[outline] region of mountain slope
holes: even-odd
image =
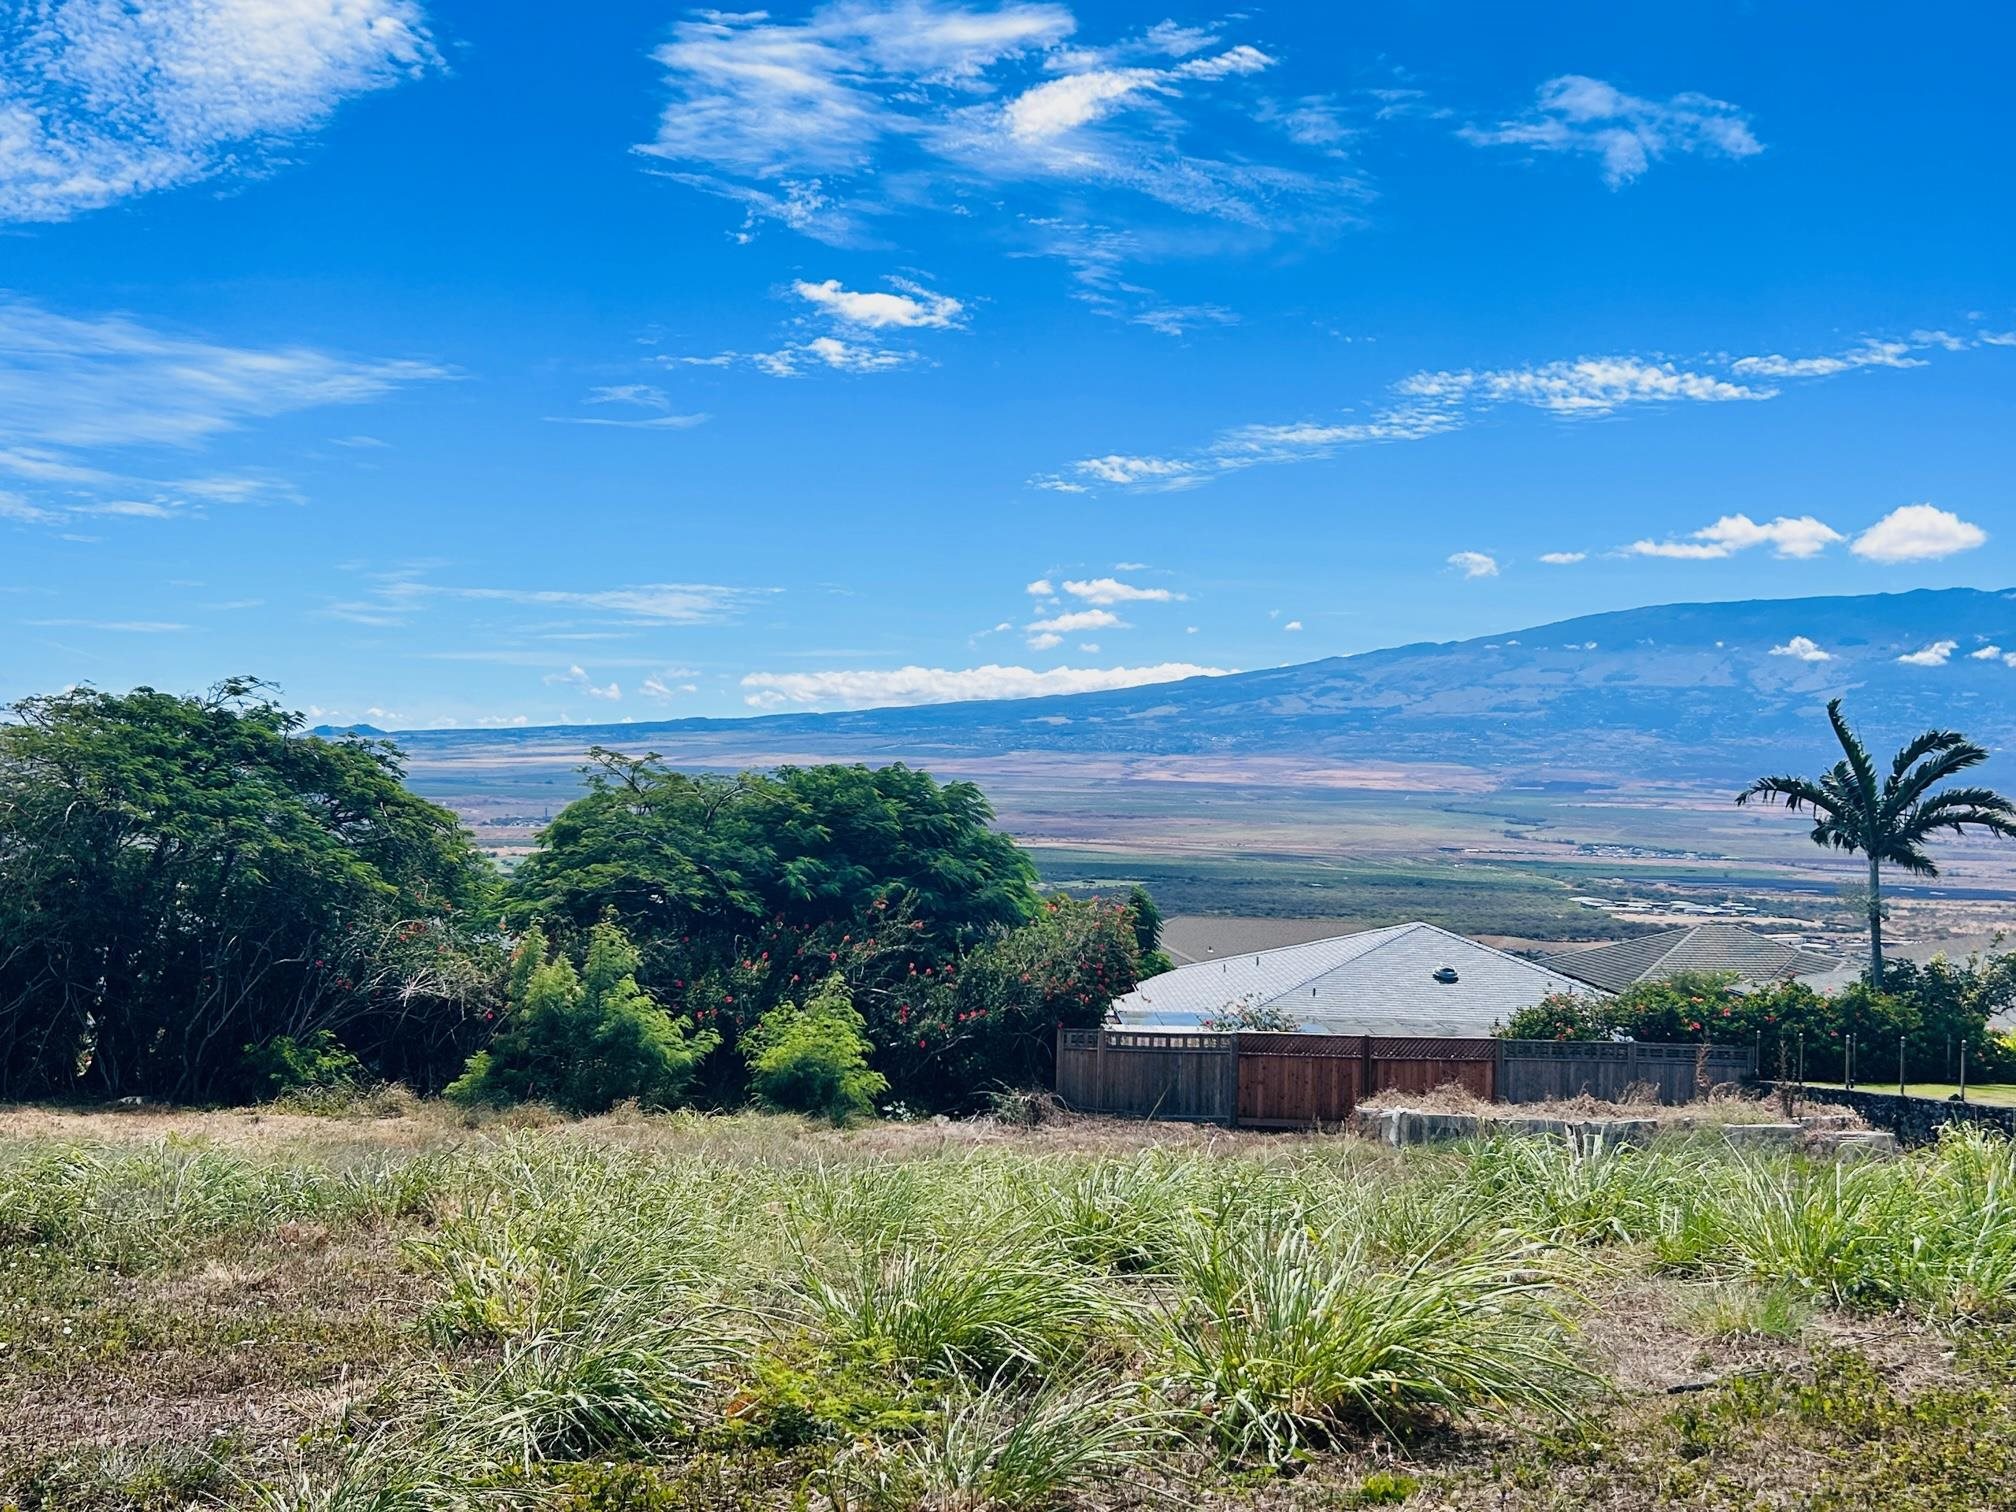
[[[839,713],[535,730],[404,732],[400,743],[415,751],[522,743],[653,745],[677,759],[705,760],[710,752],[783,749],[852,758],[1045,752],[1294,756],[1455,763],[1558,777],[1737,776],[1786,761],[1809,766],[1827,750],[1818,712],[1829,696],[1846,695],[1852,716],[1880,747],[1933,724],[1956,726],[1994,748],[2016,746],[2016,669],[1999,652],[2016,650],[2016,593],[1951,588],[1884,595],[1665,605],[1585,616],[1498,637],[1402,647],[1241,674],[1091,694]]]

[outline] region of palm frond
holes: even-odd
[[[1983,747],[1953,735],[1950,743],[1939,750],[1933,758],[1901,778],[1894,777],[1886,790],[1885,807],[1891,815],[1902,813],[1934,786],[1987,760],[1989,754]],[[1921,741],[1941,732],[1929,732]]]
[[[1874,809],[1878,801],[1878,787],[1874,764],[1866,746],[1847,723],[1841,711],[1842,700],[1838,697],[1829,701],[1826,710],[1830,723],[1846,757],[1846,764],[1853,770],[1855,787],[1861,794],[1865,808]]]
[[[1957,732],[1934,729],[1925,732],[1909,743],[1898,752],[1892,763],[1892,780],[1901,780],[1915,763],[1926,756],[1965,743],[1965,738]]]
[[[1837,812],[1836,801],[1822,786],[1808,779],[1790,775],[1760,777],[1736,796],[1737,805],[1746,805],[1753,797],[1760,798],[1768,805],[1781,800],[1788,811],[1796,813],[1804,807],[1829,817]]]
[[[1899,823],[1896,830],[1899,840],[1914,844],[1943,829],[1962,835],[1969,827],[1994,834],[2016,837],[2016,806],[1990,793],[1996,801],[1986,806],[1958,799],[1956,795],[1944,795],[1920,806]],[[1949,797],[1957,799],[1951,803],[1944,801]]]

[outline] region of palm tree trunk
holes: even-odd
[[[1881,988],[1883,968],[1882,947],[1882,907],[1880,893],[1879,862],[1872,854],[1868,861],[1868,893],[1867,900],[1869,931],[1869,982],[1872,987]]]

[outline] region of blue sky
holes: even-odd
[[[572,7],[376,0],[41,1],[0,26],[0,698],[85,682],[192,689],[241,670],[271,678],[318,717],[405,726],[669,718],[1061,690],[1301,660],[1659,601],[2016,584],[2016,190],[2005,64],[2016,29],[2004,7],[1686,6],[1415,4],[1237,10],[871,0],[740,16],[619,3]]]

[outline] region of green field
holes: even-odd
[[[1970,1084],[1966,1089],[1966,1100],[1990,1106],[2016,1107],[2016,1084]],[[1952,1098],[1960,1089],[1957,1083],[1907,1083],[1903,1089],[1905,1095],[1942,1101]],[[1897,1084],[1871,1081],[1866,1078],[1858,1081],[1857,1090],[1871,1092],[1897,1092]],[[1823,1083],[1811,1082],[1806,1085],[1839,1087],[1840,1083]]]
[[[570,1125],[531,1113],[476,1129],[435,1107],[392,1097],[347,1118],[278,1113],[0,1113],[0,1505],[28,1512],[402,1512],[505,1507],[571,1512],[1031,1512],[1181,1504],[1243,1512],[1405,1505],[1468,1512],[1875,1507],[1954,1512],[2009,1506],[2016,1479],[2016,1216],[2012,1146],[1975,1135],[1900,1159],[1836,1167],[1794,1155],[1739,1155],[1713,1131],[1595,1158],[1537,1139],[1403,1153],[1361,1142],[1082,1120],[821,1128],[782,1118],[621,1115]]]
[[[1515,867],[1394,862],[1366,864],[1333,863],[1292,856],[1128,854],[1042,846],[1031,851],[1044,885],[1069,891],[1122,889],[1138,881],[1148,886],[1166,913],[1335,919],[1341,931],[1420,920],[1464,933],[1551,939],[1617,938],[1630,931],[1609,915],[1575,905],[1567,885],[1546,876]]]

